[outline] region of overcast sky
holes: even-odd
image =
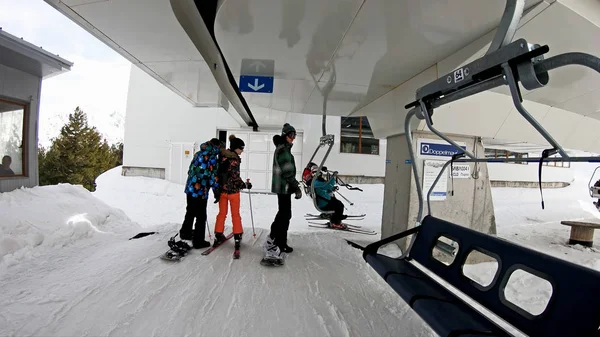
[[[55,137],[69,114],[78,106],[88,114],[90,122],[104,134],[110,142],[122,141],[127,92],[131,63],[42,0],[0,0],[0,26],[4,31],[41,47],[74,63],[71,71],[43,81],[40,114],[40,144],[47,146],[51,137]]]

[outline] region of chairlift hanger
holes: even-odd
[[[600,168],[600,166],[598,167],[596,167],[590,178],[588,185],[590,197],[595,198],[599,198],[600,200],[600,186],[595,186],[594,177],[596,175],[596,171]]]
[[[466,97],[504,85],[508,85],[513,103],[519,112],[553,147],[543,151],[539,158],[520,158],[519,161],[540,162],[540,192],[541,188],[541,166],[543,162],[567,161],[572,162],[600,162],[600,157],[569,157],[566,152],[535,118],[531,116],[522,104],[523,100],[518,83],[528,90],[541,88],[549,82],[548,71],[568,65],[581,65],[600,72],[600,58],[584,53],[567,53],[544,59],[549,47],[529,43],[523,38],[511,43],[524,9],[524,0],[507,0],[505,10],[497,32],[486,55],[416,90],[416,100],[406,106],[405,131],[418,198],[419,208],[415,227],[388,237],[364,247],[353,245],[364,250],[363,257],[380,275],[439,335],[504,336],[512,335],[505,325],[532,336],[563,336],[567,335],[600,336],[600,306],[594,305],[578,308],[577,302],[584,296],[599,292],[600,272],[584,267],[457,225],[433,217],[429,206],[429,215],[423,219],[423,193],[414,153],[411,121],[413,117],[426,121],[427,128],[458,150],[458,154],[447,161],[427,194],[427,201],[445,169],[454,162],[510,162],[515,158],[479,158],[463,149],[433,126],[433,113],[435,108]],[[501,295],[512,272],[519,269],[527,270],[550,282],[553,288],[551,298],[544,312],[535,317],[510,303]],[[468,255],[476,246],[498,258],[498,269],[491,284],[486,288],[479,287],[465,278],[461,271]],[[458,249],[453,252],[455,258],[448,266],[432,261],[431,249],[438,246],[438,238],[443,235],[449,236],[459,243]],[[381,246],[405,238],[412,235],[408,248],[399,258],[395,259],[376,253]],[[434,280],[424,269],[452,285],[450,287]],[[489,311],[484,314],[477,305]],[[567,275],[577,275],[573,280]],[[558,153],[561,157],[550,157]]]

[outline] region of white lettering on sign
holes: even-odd
[[[454,82],[457,83],[463,80],[464,80],[465,77],[464,70],[461,68],[454,72]]]
[[[452,177],[456,179],[470,179],[471,177],[471,168],[469,164],[453,164],[452,171]]]

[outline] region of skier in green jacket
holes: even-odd
[[[294,250],[287,244],[287,233],[292,215],[291,206],[291,195],[294,194],[296,199],[300,199],[302,195],[299,183],[296,179],[296,169],[294,157],[291,152],[291,149],[296,136],[296,131],[294,127],[287,123],[285,123],[282,129],[282,134],[273,136],[273,142],[276,147],[273,161],[272,192],[277,194],[278,202],[278,211],[271,226],[271,231],[263,247],[267,258],[279,258],[281,252],[290,253]]]

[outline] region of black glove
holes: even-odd
[[[250,190],[252,187],[252,186],[251,182],[246,182],[245,185],[246,189]]]
[[[300,188],[298,187],[295,193],[295,199],[300,199],[302,197],[302,193]]]
[[[214,192],[214,199],[215,199],[214,203],[217,204],[219,202],[220,196],[220,192]]]

